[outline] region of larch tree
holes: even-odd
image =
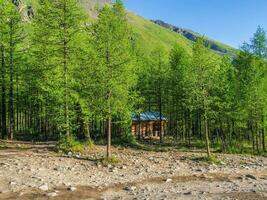
[[[205,46],[205,42],[203,38],[200,38],[194,45],[193,49],[192,68],[191,76],[193,77],[192,81],[193,83],[192,98],[196,109],[201,109],[203,113],[204,127],[206,147],[208,157],[212,156],[211,155],[210,149],[209,132],[209,119],[212,115],[212,111],[211,107],[214,101],[214,98],[212,94],[215,84],[217,80],[218,67],[215,61],[216,56],[210,52]]]
[[[150,76],[150,85],[152,96],[154,96],[154,100],[152,100],[156,106],[156,109],[159,113],[159,119],[158,130],[161,144],[163,141],[162,119],[163,115],[163,107],[166,96],[165,97],[166,88],[166,84],[167,76],[169,69],[168,60],[168,56],[167,52],[162,46],[158,46],[151,52],[150,59],[151,59],[150,64],[150,72],[149,70]]]
[[[7,124],[6,119],[7,115],[6,102],[6,76],[7,72],[6,65],[6,58],[5,53],[6,55],[7,28],[7,15],[6,10],[7,6],[7,2],[3,0],[1,0],[0,3],[0,17],[1,15],[0,22],[0,48],[1,68],[1,136],[3,140],[7,135]]]
[[[85,15],[77,0],[57,0],[55,1],[41,0],[34,21],[33,48],[35,60],[43,71],[45,71],[44,76],[45,81],[40,85],[55,100],[59,106],[57,112],[59,116],[57,120],[62,131],[67,137],[71,135],[72,129],[71,123],[73,114],[72,110],[74,99],[72,89],[73,80],[72,76],[73,68],[75,64],[76,47],[79,46],[79,35],[85,23]]]
[[[95,48],[97,61],[99,65],[99,71],[101,79],[99,81],[101,85],[100,88],[102,98],[98,100],[102,102],[103,117],[106,121],[107,125],[107,158],[110,158],[111,154],[112,117],[121,114],[129,117],[130,115],[129,111],[132,103],[131,98],[131,89],[135,83],[135,76],[132,69],[133,66],[131,38],[131,31],[127,21],[126,12],[122,2],[118,0],[112,7],[107,5],[103,7],[100,11],[97,22],[93,24],[92,33],[93,47]]]
[[[184,133],[189,131],[181,128],[184,127],[187,122],[183,122],[183,116],[186,116],[191,110],[189,98],[190,92],[190,76],[189,71],[191,64],[191,55],[184,49],[177,44],[175,44],[170,53],[170,57],[169,61],[170,63],[169,78],[169,84],[170,106],[172,112],[170,113],[171,121],[175,122],[174,124],[170,124],[170,130],[175,133],[177,140],[178,134],[182,132],[182,139],[185,140],[186,133]]]
[[[19,68],[18,66],[19,60],[18,52],[20,51],[21,46],[20,46],[23,40],[22,35],[23,30],[22,27],[22,22],[20,14],[18,11],[16,6],[11,2],[1,1],[0,4],[1,20],[0,24],[1,28],[1,34],[0,32],[1,41],[0,45],[1,51],[2,85],[2,121],[3,135],[6,135],[7,130],[6,117],[7,119],[6,113],[8,110],[8,138],[12,140],[14,136],[15,126],[15,114],[14,105],[15,103],[14,90],[16,79],[16,75]],[[8,92],[8,101],[7,98],[7,90]],[[6,110],[6,102],[8,105]]]

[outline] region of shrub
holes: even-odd
[[[77,141],[75,137],[71,136],[65,136],[65,135],[61,137],[58,143],[57,148],[58,151],[61,151],[65,153],[72,152],[81,152],[83,149],[83,145],[78,141]]]
[[[92,139],[87,139],[83,144],[84,148],[92,148],[94,145],[94,143]]]
[[[113,140],[113,144],[121,145],[125,146],[130,145],[130,146],[132,145],[136,145],[137,143],[135,136],[134,136],[130,133],[126,133],[128,134],[123,134],[122,136],[114,138]]]
[[[104,157],[106,158],[101,159],[101,161],[100,161],[103,166],[114,165],[118,164],[119,162],[120,164],[120,160],[114,155],[113,154],[110,158]]]

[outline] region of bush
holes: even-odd
[[[134,136],[130,133],[126,133],[128,134],[123,134],[122,136],[114,138],[113,140],[113,144],[121,145],[125,146],[130,145],[130,146],[132,145],[136,145],[137,143],[135,136]]]
[[[87,139],[83,144],[84,148],[92,148],[94,145],[94,143],[92,139]]]
[[[101,161],[100,161],[103,166],[114,165],[118,164],[119,162],[120,164],[120,160],[114,155],[113,154],[110,158],[104,157],[106,158],[101,159]]]
[[[211,155],[211,156],[205,158],[208,163],[212,164],[221,165],[223,162],[219,160],[216,156]]]
[[[76,152],[81,152],[83,150],[83,146],[80,142],[76,140],[76,138],[72,136],[68,136],[68,137],[64,135],[64,136],[61,137],[58,143],[57,148],[58,151],[61,151],[65,153],[71,152],[75,153]]]

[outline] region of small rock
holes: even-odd
[[[190,191],[188,192],[182,193],[185,195],[192,195],[192,192]]]
[[[55,197],[59,195],[55,192],[51,192],[52,193],[49,193],[45,196],[51,197]]]
[[[52,170],[57,171],[61,170],[57,167],[56,167]]]
[[[11,181],[10,184],[11,185],[16,185],[16,183]]]
[[[68,152],[67,156],[68,155],[70,157],[72,157],[73,153],[72,155],[72,152]]]
[[[68,187],[68,190],[73,192],[74,191],[78,190],[77,189],[76,187],[70,186],[72,187]]]
[[[255,175],[247,174],[246,176],[247,178],[257,180],[257,177],[253,176]]]
[[[43,191],[48,191],[48,189],[49,189],[47,184],[46,183],[42,185],[38,188]]]
[[[116,167],[112,167],[114,168],[109,168],[109,172],[117,172],[118,170],[118,168]]]
[[[168,178],[168,180],[167,178],[165,182],[167,183],[172,182],[172,179]]]
[[[135,186],[128,186],[124,188],[124,190],[128,191],[132,191],[131,192],[136,190],[138,188]]]
[[[23,196],[25,193],[24,192],[20,192],[19,195],[19,196]]]

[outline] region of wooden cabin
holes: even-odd
[[[160,128],[162,136],[164,136],[166,131],[167,123],[167,118],[165,117],[161,114],[161,117],[159,112],[142,112],[144,113],[136,114],[136,113],[132,115],[132,134],[139,138],[146,139],[159,139],[160,137]],[[161,127],[160,125],[161,123]]]

